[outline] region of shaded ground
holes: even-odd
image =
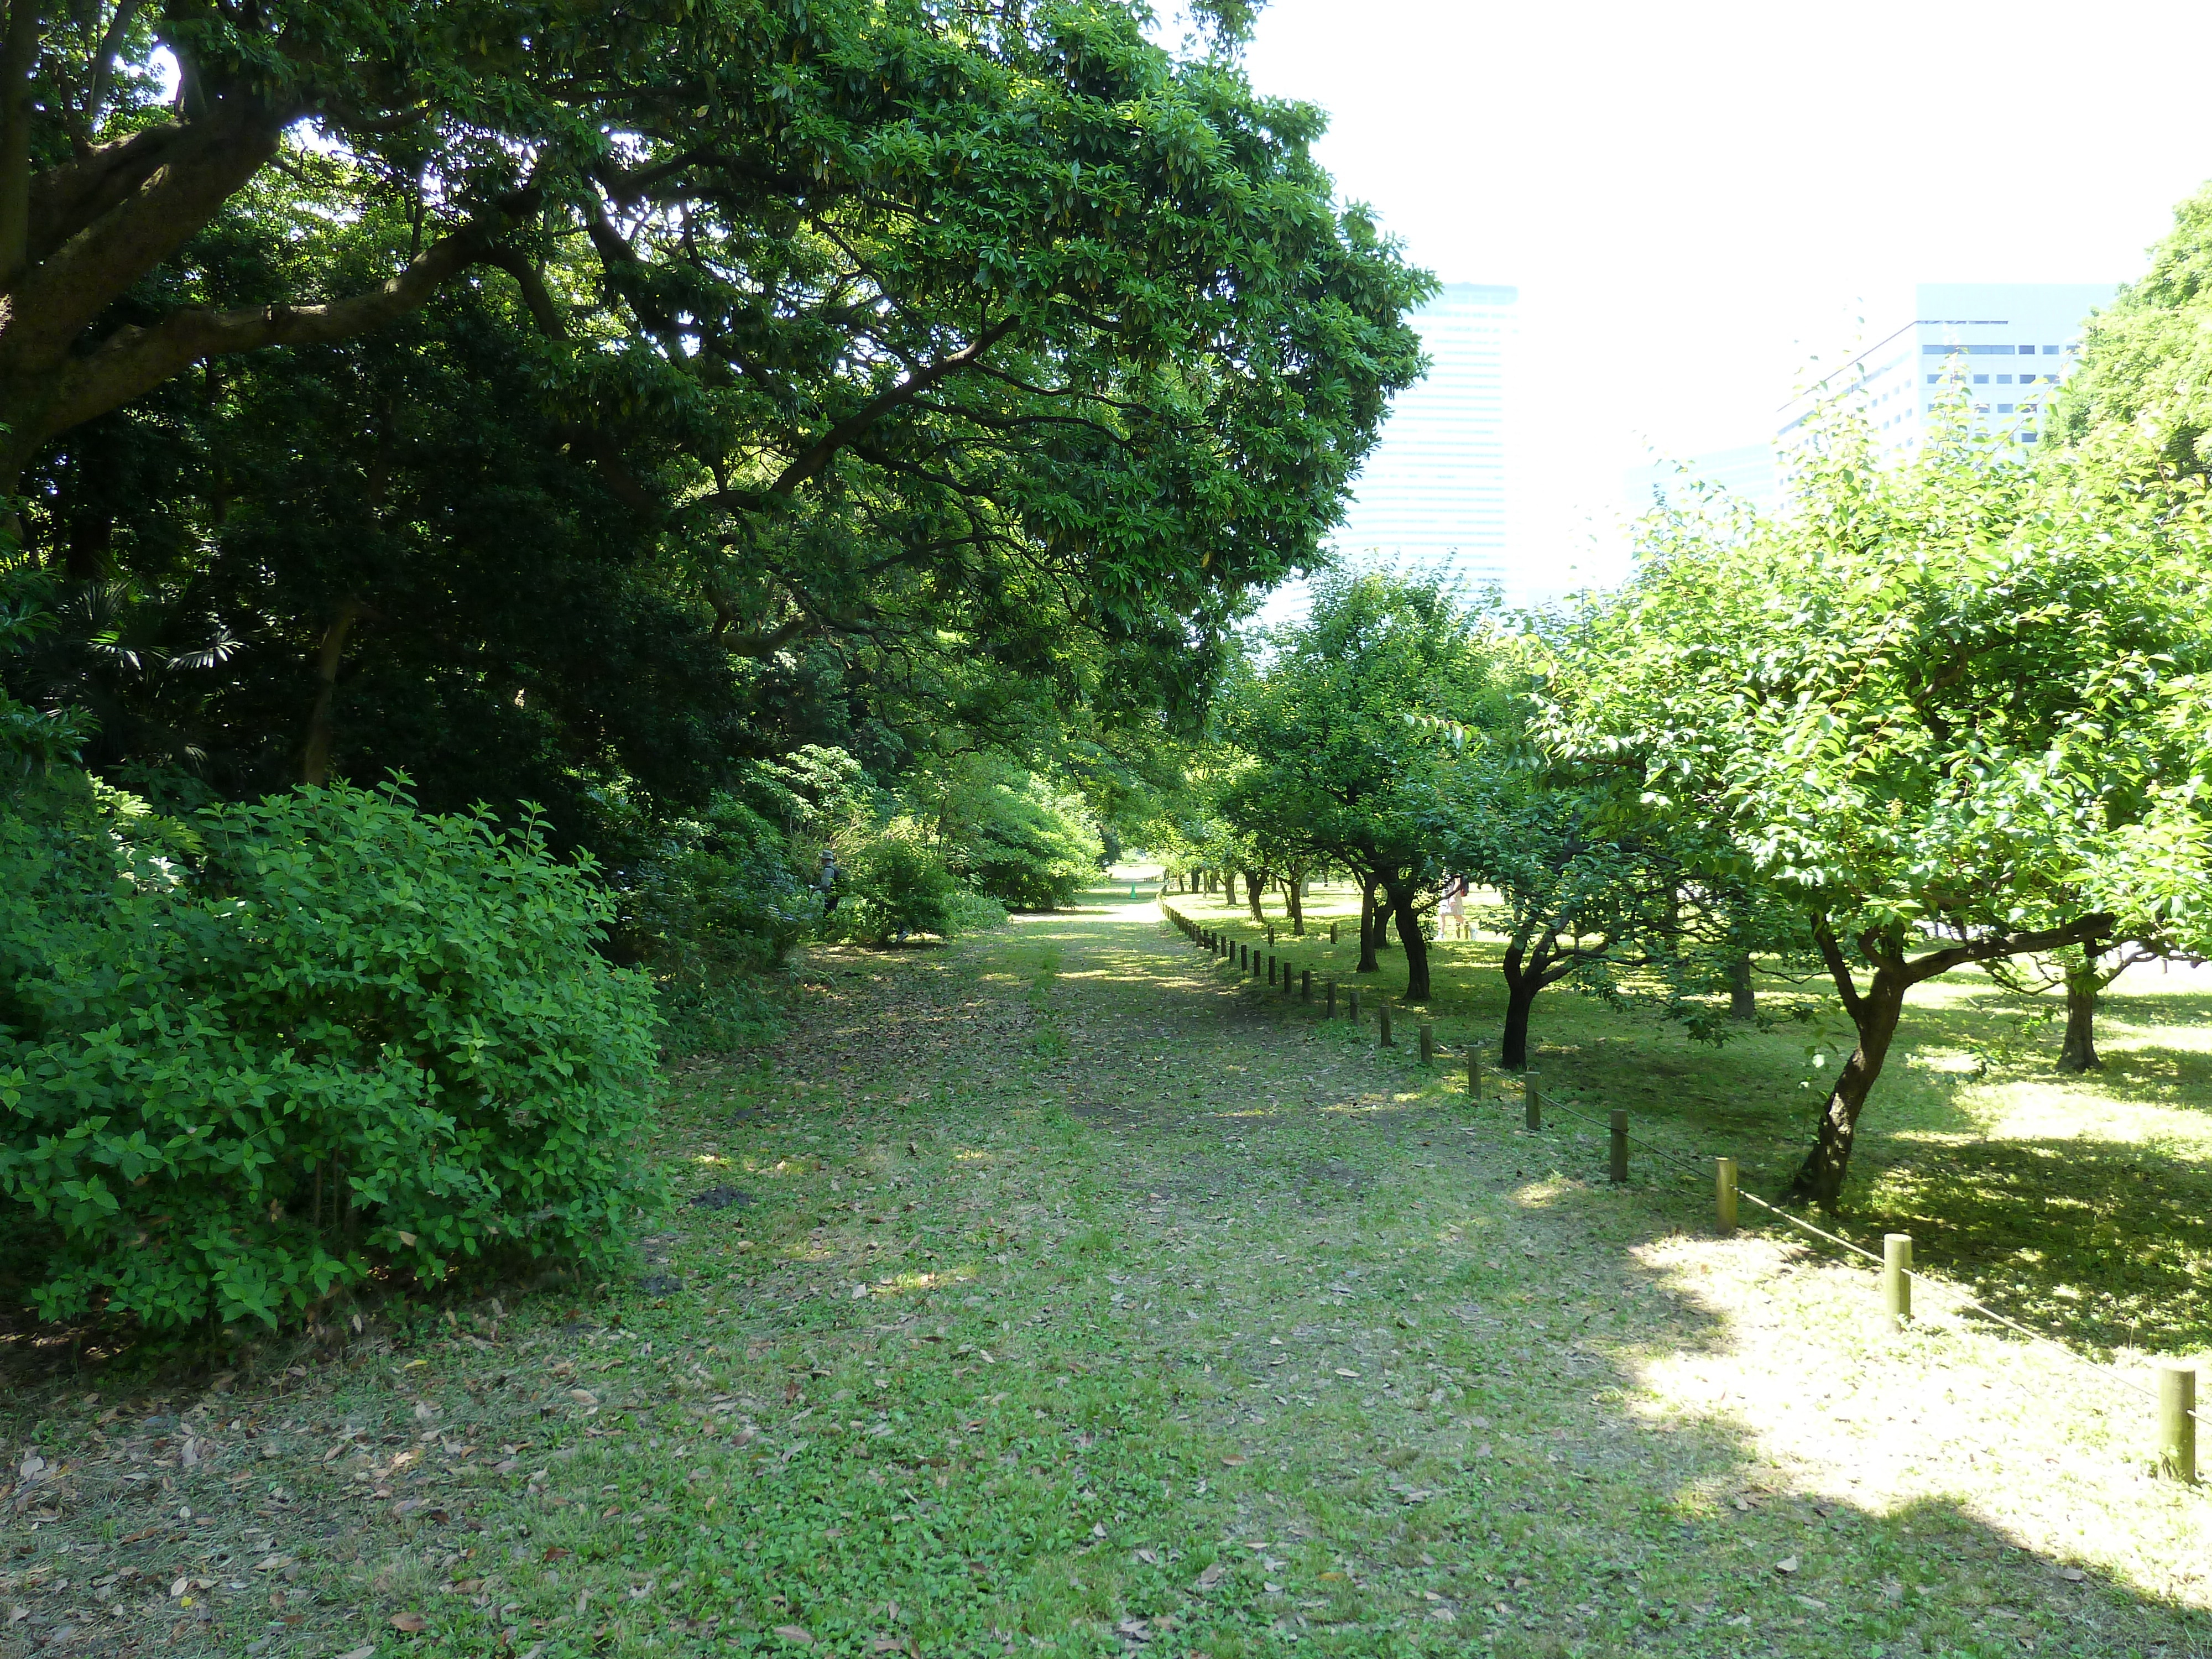
[[[675,1078],[661,1140],[685,1199],[630,1283],[441,1311],[367,1331],[348,1357],[160,1393],[112,1373],[18,1391],[4,1434],[9,1468],[0,1651],[579,1656],[684,1653],[1543,1655],[2197,1654],[2207,1650],[2202,1497],[2143,1477],[2149,1420],[2096,1374],[1940,1319],[1899,1337],[1876,1330],[1870,1282],[1767,1237],[1700,1237],[1704,1194],[1665,1178],[1605,1189],[1601,1146],[1571,1126],[1533,1136],[1373,1041],[1229,977],[1124,898],[942,951],[820,952],[791,1040],[772,1054],[690,1068]]]

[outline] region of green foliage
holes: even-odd
[[[424,816],[399,794],[339,787],[206,810],[180,824],[114,795],[55,789],[0,816],[0,1232],[46,1316],[125,1316],[155,1329],[248,1319],[273,1326],[374,1275],[436,1282],[483,1255],[604,1262],[617,1255],[660,1189],[638,1146],[652,1100],[653,1012],[643,978],[608,966],[598,951],[611,907],[588,871],[551,860],[534,821],[504,832],[488,819]]]
[[[1042,777],[1018,768],[969,758],[939,775],[919,780],[914,793],[934,823],[950,868],[976,891],[1010,908],[1040,910],[1065,907],[1101,866],[1103,842],[1081,798],[1055,790]]]
[[[1880,1072],[1907,988],[1949,968],[2103,938],[2203,937],[2212,894],[2204,684],[2212,574],[2200,484],[2172,477],[2141,435],[2116,430],[2028,469],[1996,459],[1962,433],[1899,471],[1878,468],[1864,425],[1839,418],[1802,456],[1790,506],[1766,520],[1659,516],[1648,526],[1643,568],[1623,595],[1590,607],[1568,633],[1544,693],[1543,732],[1555,752],[1612,777],[1623,809],[1720,836],[1727,872],[1771,887],[1799,909],[1862,1039],[1843,1069],[1797,1191],[1835,1203],[1857,1114]]]
[[[87,733],[87,722],[82,712],[66,708],[42,708],[15,700],[0,686],[0,791],[15,787],[76,754]],[[48,585],[30,568],[20,562],[0,562],[0,662],[23,653],[39,635],[52,628],[55,619],[44,604]]]
[[[896,819],[852,848],[839,878],[840,900],[830,920],[836,935],[880,946],[920,933],[947,936],[954,930],[954,903],[960,887],[940,854],[910,818]]]
[[[622,875],[617,940],[624,955],[641,960],[657,982],[670,1047],[680,1052],[733,1048],[777,1029],[761,977],[781,965],[789,948],[814,932],[823,918],[823,895],[805,883],[787,836],[762,813],[730,795],[717,793],[703,817],[666,826],[659,845]]]
[[[2086,324],[2081,363],[2068,379],[2049,422],[2051,438],[2079,444],[2100,428],[2136,426],[2175,468],[2202,477],[2212,473],[2212,185],[2178,205],[2172,229],[2153,252],[2149,270],[2141,280],[2123,289],[2111,306]]]

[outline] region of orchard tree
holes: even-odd
[[[1420,921],[1443,871],[1431,805],[1450,745],[1443,732],[1408,722],[1409,714],[1457,719],[1486,708],[1499,695],[1468,611],[1434,581],[1372,572],[1328,576],[1315,585],[1308,617],[1264,634],[1252,672],[1224,694],[1220,729],[1239,763],[1226,776],[1219,795],[1222,815],[1240,831],[1309,862],[1342,864],[1378,896],[1406,951],[1408,1001],[1430,997],[1429,960]],[[1373,970],[1372,937],[1364,941],[1362,971]]]
[[[2197,677],[2212,658],[2202,492],[2123,434],[2023,468],[1957,434],[1900,471],[1878,468],[1864,426],[1838,417],[1800,456],[1790,503],[1741,533],[1718,533],[1700,516],[1662,516],[1647,524],[1639,571],[1623,593],[1581,617],[1545,690],[1541,733],[1556,755],[1613,774],[1628,807],[1727,839],[1745,872],[1795,902],[1857,1034],[1788,1194],[1832,1207],[1841,1196],[1856,1130],[1914,986],[1949,969],[2158,931],[2202,935],[2208,884],[2206,706]]]

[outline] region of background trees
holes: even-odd
[[[1460,718],[1499,696],[1467,611],[1434,583],[1382,573],[1328,576],[1315,585],[1309,619],[1266,635],[1258,664],[1224,698],[1220,723],[1224,740],[1237,758],[1218,795],[1223,816],[1243,834],[1304,858],[1343,865],[1377,890],[1407,953],[1407,1000],[1425,1000],[1429,994],[1427,952],[1419,918],[1443,870],[1429,805],[1448,742],[1437,731],[1413,723],[1408,715]]]

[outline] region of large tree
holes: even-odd
[[[2203,702],[2194,676],[2212,663],[2207,629],[2207,544],[2200,491],[2162,475],[2154,456],[2116,441],[2049,459],[2038,472],[1995,458],[1963,434],[1897,472],[1877,468],[1864,427],[1838,419],[1799,457],[1791,503],[1744,531],[1717,533],[1698,517],[1661,518],[1649,526],[1642,567],[1624,593],[1584,617],[1547,689],[1546,735],[1556,751],[1614,773],[1631,806],[1726,836],[1746,872],[1794,899],[1857,1033],[1790,1194],[1832,1206],[1841,1194],[1856,1127],[1914,986],[1954,968],[2166,928],[2201,929],[2212,876],[2207,836]]]
[[[1109,725],[1190,713],[1248,594],[1309,563],[1392,392],[1419,370],[1418,342],[1400,315],[1425,289],[1361,213],[1340,210],[1309,153],[1317,112],[1255,97],[1227,57],[1180,61],[1147,43],[1133,8],[1096,0],[1041,7],[847,0],[441,7],[185,3],[13,9],[0,84],[0,487],[24,481],[24,531],[49,566],[82,583],[125,577],[157,592],[185,646],[226,629],[268,665],[258,712],[297,776],[391,760],[390,712],[429,680],[476,699],[481,728],[536,745],[548,714],[572,735],[543,752],[571,775],[579,746],[690,757],[757,740],[726,729],[748,703],[778,725],[823,694],[856,731],[901,706],[1000,741],[1053,705]],[[667,710],[627,719],[587,688],[659,678]],[[214,604],[222,562],[269,575],[247,617]],[[581,673],[532,675],[556,639]],[[473,430],[438,477],[437,450],[465,415]],[[665,664],[632,648],[657,635],[673,642]],[[465,747],[446,757],[458,776],[482,772]]]

